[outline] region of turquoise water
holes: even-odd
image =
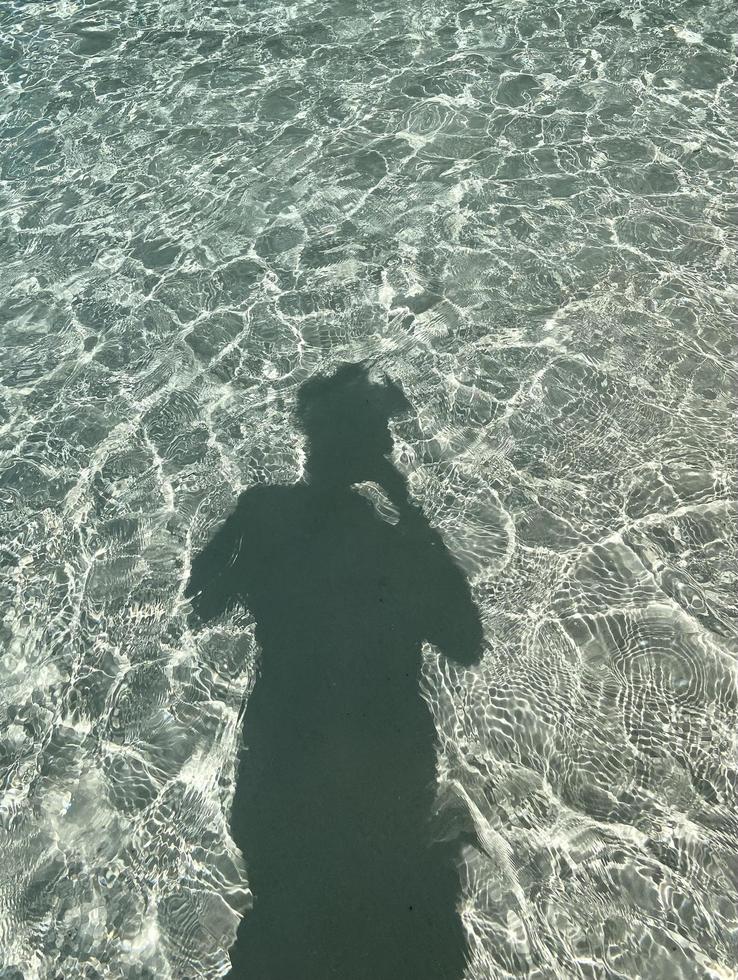
[[[458,865],[460,917],[470,950],[469,980],[734,979],[738,970],[735,481],[735,8],[726,2],[406,4],[5,2],[0,5],[0,638],[0,972],[9,978],[212,978],[225,974],[239,915],[250,903],[246,862],[228,830],[243,712],[260,663],[252,614],[236,609],[194,626],[185,592],[194,561],[248,487],[298,482],[305,468],[305,441],[293,413],[301,383],[346,361],[367,361],[402,388],[412,410],[393,422],[393,464],[466,576],[485,631],[481,661],[466,667],[425,646],[421,682],[437,738],[437,808],[470,826]],[[371,478],[357,486],[391,528],[399,515]]]

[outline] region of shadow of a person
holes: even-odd
[[[332,376],[310,380],[299,391],[298,418],[308,442],[305,480],[293,486],[253,487],[240,497],[237,508],[194,562],[187,592],[200,619],[209,620],[235,601],[245,604],[255,617],[262,655],[261,672],[246,708],[243,744],[231,821],[233,836],[246,857],[255,908],[243,919],[232,951],[232,978],[256,980],[458,980],[464,972],[468,948],[457,908],[459,887],[452,845],[433,842],[431,831],[436,765],[434,724],[419,689],[422,641],[427,640],[465,666],[478,660],[483,630],[466,581],[437,534],[409,498],[405,481],[387,459],[392,446],[387,419],[410,408],[395,384],[373,385],[362,365],[345,365]],[[379,483],[400,515],[396,525],[385,522],[351,485],[364,481]]]

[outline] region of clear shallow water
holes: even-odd
[[[0,493],[1,521],[0,960],[8,977],[215,977],[223,972],[247,886],[242,861],[227,832],[241,704],[255,673],[253,621],[240,614],[193,632],[183,595],[192,560],[248,485],[296,481],[304,456],[291,411],[301,381],[342,361],[370,357],[405,389],[416,416],[395,426],[395,462],[470,578],[485,625],[485,657],[478,667],[459,669],[427,648],[423,675],[439,738],[439,801],[467,813],[484,845],[464,853],[462,914],[474,952],[472,978],[722,978],[736,976],[736,581],[734,519],[735,300],[734,11],[730,3],[406,5],[5,3],[0,12],[3,99],[0,105]],[[392,506],[364,487],[391,521]]]

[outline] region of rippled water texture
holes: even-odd
[[[254,676],[253,621],[241,613],[192,632],[183,595],[192,561],[248,485],[297,480],[304,456],[291,411],[301,381],[342,361],[369,358],[403,387],[416,415],[395,425],[395,462],[471,580],[487,633],[482,665],[464,670],[427,648],[423,676],[439,735],[439,805],[468,813],[483,846],[465,851],[462,912],[477,980],[735,978],[737,965],[736,562],[733,530],[734,282],[735,11],[729,0],[457,3],[386,0],[369,3],[4,2],[0,8],[0,304],[0,630],[0,948],[7,978],[213,978],[224,974],[238,914],[249,902],[243,862],[227,832],[241,706]],[[375,487],[361,487],[390,521],[396,518]]]

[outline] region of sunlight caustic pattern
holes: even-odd
[[[423,686],[438,729],[438,807],[473,827],[480,844],[464,851],[462,917],[473,953],[469,980],[731,980],[738,970],[735,481],[734,203],[736,10],[727,0],[511,2],[241,3],[11,0],[0,11],[0,616],[0,961],[6,978],[215,978],[225,973],[239,914],[249,903],[244,861],[227,832],[242,707],[256,674],[253,620],[240,612],[193,632],[184,593],[192,561],[248,486],[297,481],[305,459],[292,412],[300,383],[344,360],[370,359],[402,387],[414,411],[394,424],[394,464],[468,576],[486,629],[483,662],[465,670],[426,648]],[[376,486],[359,487],[389,520],[397,519]]]

